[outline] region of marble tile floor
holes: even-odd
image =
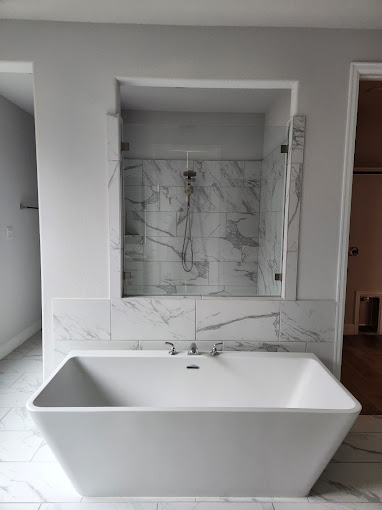
[[[42,381],[41,334],[38,333],[5,358],[0,361],[0,510],[280,510],[382,510],[382,416],[360,416],[358,420],[307,498],[293,499],[245,498],[179,498],[175,500],[139,498],[83,498],[76,493],[59,465],[30,419],[25,409],[25,403]]]

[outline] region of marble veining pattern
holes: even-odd
[[[197,340],[230,340],[235,337],[238,340],[246,340],[256,342],[267,342],[278,341],[279,329],[279,302],[260,302],[242,301],[238,300],[232,301],[221,300],[207,301],[202,300],[196,302],[196,336]]]
[[[209,269],[210,267],[209,262],[202,260],[199,261],[196,256],[194,265],[191,271],[185,274],[181,262],[161,262],[160,265],[161,285],[168,286],[180,286],[184,285],[193,286],[208,286],[209,278]]]
[[[229,351],[237,351],[260,352],[305,352],[306,346],[305,342],[264,342],[242,341],[224,341],[224,350]]]
[[[179,213],[185,211],[187,207],[185,197],[184,186],[178,187],[160,186],[160,212],[174,211]],[[211,201],[211,188],[195,185],[193,194],[191,197],[191,211],[197,213],[219,212]]]
[[[79,299],[75,300],[67,299],[55,299],[53,302],[53,330],[54,338],[60,340],[110,340],[110,303],[108,299]]]
[[[213,211],[220,212],[233,213],[231,212],[253,214],[258,212],[260,203],[259,198],[259,193],[258,188],[252,187],[248,188],[228,187],[229,186],[224,187],[218,185],[211,187],[211,207]]]
[[[123,163],[123,185],[143,185],[143,164],[142,160],[136,160],[124,158]]]
[[[302,164],[292,164],[291,168],[289,188],[289,206],[288,229],[288,251],[297,251],[298,245],[298,235],[301,203],[302,183]]]
[[[293,163],[303,163],[304,150],[305,136],[305,117],[303,116],[297,115],[292,118],[292,137],[290,149],[291,154]]]
[[[193,238],[215,238],[224,237],[226,234],[226,220],[228,223],[227,215],[223,213],[191,213],[191,231]],[[186,215],[184,211],[180,213],[177,213],[176,228],[176,234],[178,237],[182,237],[185,231]]]
[[[145,240],[143,236],[135,235],[126,235],[124,242],[125,247],[124,254],[124,259],[127,263],[128,260],[128,268],[126,264],[126,271],[133,272],[134,268],[134,261],[141,261],[143,264],[144,252],[144,248]]]
[[[252,214],[240,213],[228,213],[226,216],[226,226],[225,235],[231,239],[234,239],[238,245],[242,244],[246,244],[245,241],[247,239],[258,238],[259,234],[259,214],[257,213]]]
[[[249,295],[249,290],[243,287],[251,287],[251,294],[256,295],[258,247],[261,162],[255,161],[190,161],[189,166],[197,171],[191,203],[190,221],[195,265],[190,274],[181,268],[183,239],[185,230],[185,219],[186,199],[184,192],[184,180],[185,160],[130,160],[126,159],[123,164],[124,175],[125,231],[124,272],[129,275],[123,286],[124,295],[179,295],[184,285],[188,288],[187,294],[197,295],[195,291],[203,291],[204,295],[214,295],[218,292],[225,292],[225,286],[229,286],[241,295]],[[135,265],[136,261],[142,261],[142,266]],[[157,271],[151,270],[154,263]]]
[[[191,340],[195,338],[195,301],[191,300],[161,299],[145,298],[139,299],[126,299],[112,300],[111,305],[111,327],[113,340],[169,340],[173,339],[180,340]]]
[[[380,503],[382,500],[382,463],[361,463],[330,463],[321,476],[319,480],[312,489],[310,501],[345,502],[354,503],[358,502],[371,503]]]
[[[280,306],[280,339],[283,341],[300,341],[323,342],[334,342],[334,332],[336,305],[335,301],[281,301]]]
[[[160,194],[158,186],[144,186],[132,185],[130,186],[124,186],[125,194],[125,206],[126,218],[128,215],[131,211],[159,211],[159,204]]]
[[[229,287],[235,287],[239,290],[242,287],[244,293],[246,287],[250,287],[252,291],[252,296],[255,295],[257,286],[257,278],[258,272],[257,263],[253,263],[225,261],[223,262],[209,262],[209,281],[211,285],[223,285]]]
[[[382,433],[379,432],[375,433],[364,433],[350,432],[336,453],[333,458],[333,462],[349,462],[382,463]]]
[[[177,229],[176,212],[165,212],[158,214],[157,212],[147,211],[126,211],[125,220],[125,229],[126,235],[133,236],[175,236]]]

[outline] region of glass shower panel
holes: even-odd
[[[174,130],[173,126],[161,126],[161,140],[153,136],[148,126],[129,126],[130,132],[123,135],[134,151],[124,153],[123,168],[124,194],[124,296],[144,295],[207,296],[234,296],[281,295],[281,283],[275,280],[275,273],[281,273],[282,233],[285,187],[285,154],[280,152],[279,132],[270,130],[268,152],[265,158],[246,159],[239,141],[244,129],[239,125],[236,133],[230,125],[229,135],[224,133],[225,126],[217,128],[216,144],[203,145],[203,130],[198,130],[199,137],[191,136],[192,144],[179,143],[166,144]],[[227,148],[224,142],[234,134],[238,143],[236,148],[228,151],[230,156],[234,155],[236,159],[225,159]],[[286,139],[286,129],[283,127],[283,143]]]
[[[268,127],[268,131],[265,131],[264,154],[262,162],[262,173],[260,190],[258,253],[257,292],[259,296],[281,296],[281,291],[283,240],[283,230],[285,207],[286,170],[287,166],[287,142],[288,138],[286,127]]]

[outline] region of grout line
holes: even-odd
[[[10,407],[10,408],[2,418],[0,421],[0,425],[1,424],[5,417],[9,414],[12,409],[14,409],[14,407]],[[0,432],[2,430],[1,428]]]
[[[27,372],[20,373],[20,376],[9,386],[8,387],[9,390],[11,390],[13,385],[21,379],[22,376],[23,378],[24,374],[25,376]]]
[[[43,445],[45,441],[44,441],[43,437],[41,437],[41,441],[37,449],[33,455],[32,456],[29,462],[32,462],[34,458]]]

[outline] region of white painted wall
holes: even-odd
[[[291,112],[291,91],[285,91],[279,94],[275,102],[270,107],[265,116],[264,123],[264,137],[263,156],[266,157],[279,145],[287,143],[287,124],[291,117],[293,116]]]
[[[319,29],[151,27],[4,21],[0,23],[0,60],[26,60],[35,62],[35,85],[43,281],[43,306],[46,362],[51,363],[51,310],[53,297],[108,297],[109,280],[108,269],[107,177],[105,112],[114,112],[117,102],[113,76],[204,79],[282,79],[299,81],[299,113],[307,115],[307,126],[303,185],[298,283],[298,299],[335,299],[346,112],[349,66],[352,61],[382,61],[382,32],[371,30],[331,30]]]
[[[0,358],[12,350],[38,330],[41,319],[40,251],[39,238],[38,210],[19,210],[20,203],[37,206],[37,178],[34,121],[33,117],[0,95],[0,304]],[[14,239],[7,240],[6,230],[9,226],[13,227]]]
[[[128,157],[132,159],[186,159],[186,153],[177,151],[201,151],[190,153],[189,158],[195,160],[261,160],[263,156],[264,124],[264,114],[223,113],[211,112],[175,112],[145,111],[123,111],[123,138],[130,143]]]

